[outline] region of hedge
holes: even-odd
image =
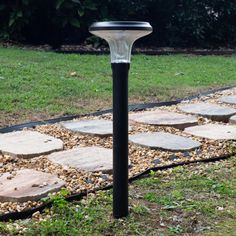
[[[145,42],[145,45],[158,47],[162,46],[169,47],[217,47],[221,46],[228,47],[236,46],[236,0],[138,0],[134,1],[130,0],[46,0],[42,1],[34,0],[4,0],[4,3],[0,3],[0,40],[11,40],[36,44],[48,43],[56,47],[66,43],[77,44],[87,41],[90,36],[88,32],[88,27],[93,21],[114,20],[136,20],[149,21],[152,25],[154,29],[154,33],[141,42]]]

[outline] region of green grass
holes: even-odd
[[[15,122],[25,120],[34,119],[33,115],[37,114],[42,117],[49,117],[54,115],[71,114],[75,114],[93,111],[107,107],[111,107],[112,85],[110,62],[109,55],[100,56],[68,54],[59,54],[39,51],[35,51],[13,48],[0,48],[0,111],[3,116],[14,116]],[[236,79],[235,69],[236,65],[236,56],[227,57],[221,56],[197,56],[185,55],[155,56],[135,55],[132,59],[132,65],[130,70],[129,83],[129,94],[130,102],[161,101],[174,99],[205,90],[235,83]]]
[[[175,235],[235,235],[236,229],[236,156],[224,161],[208,164],[204,163],[198,164],[194,164],[165,171],[160,171],[153,173],[147,177],[136,181],[130,185],[130,215],[126,218],[115,220],[112,217],[112,191],[99,192],[95,195],[91,195],[79,202],[66,203],[61,197],[52,197],[55,201],[54,205],[52,209],[47,209],[42,216],[43,221],[33,220],[23,220],[12,223],[0,224],[0,231],[13,235],[20,233],[27,236],[40,235],[66,235],[70,236],[77,235],[156,235],[162,236]]]

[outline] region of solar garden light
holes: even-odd
[[[111,56],[111,63],[113,78],[113,216],[116,218],[124,217],[128,215],[128,73],[130,65],[131,51],[132,46],[135,40],[151,33],[152,29],[151,25],[147,22],[129,21],[113,21],[109,22],[99,22],[93,23],[88,30],[93,34],[106,40],[109,44]]]

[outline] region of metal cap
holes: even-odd
[[[111,30],[129,30],[148,31],[152,32],[152,27],[148,22],[132,21],[106,21],[104,22],[96,22],[91,25],[89,29],[89,31],[98,31],[102,30],[102,31],[106,30],[110,31]]]

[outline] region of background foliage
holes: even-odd
[[[88,27],[93,21],[110,20],[136,20],[149,21],[154,28],[154,33],[145,39],[145,45],[190,47],[194,46],[201,47],[236,46],[236,0],[135,0],[52,0],[48,1],[26,0],[4,0],[0,5],[0,39],[5,40],[12,40],[38,44],[44,43],[48,43],[56,47],[63,43],[79,43],[83,42],[90,36],[88,32]]]

